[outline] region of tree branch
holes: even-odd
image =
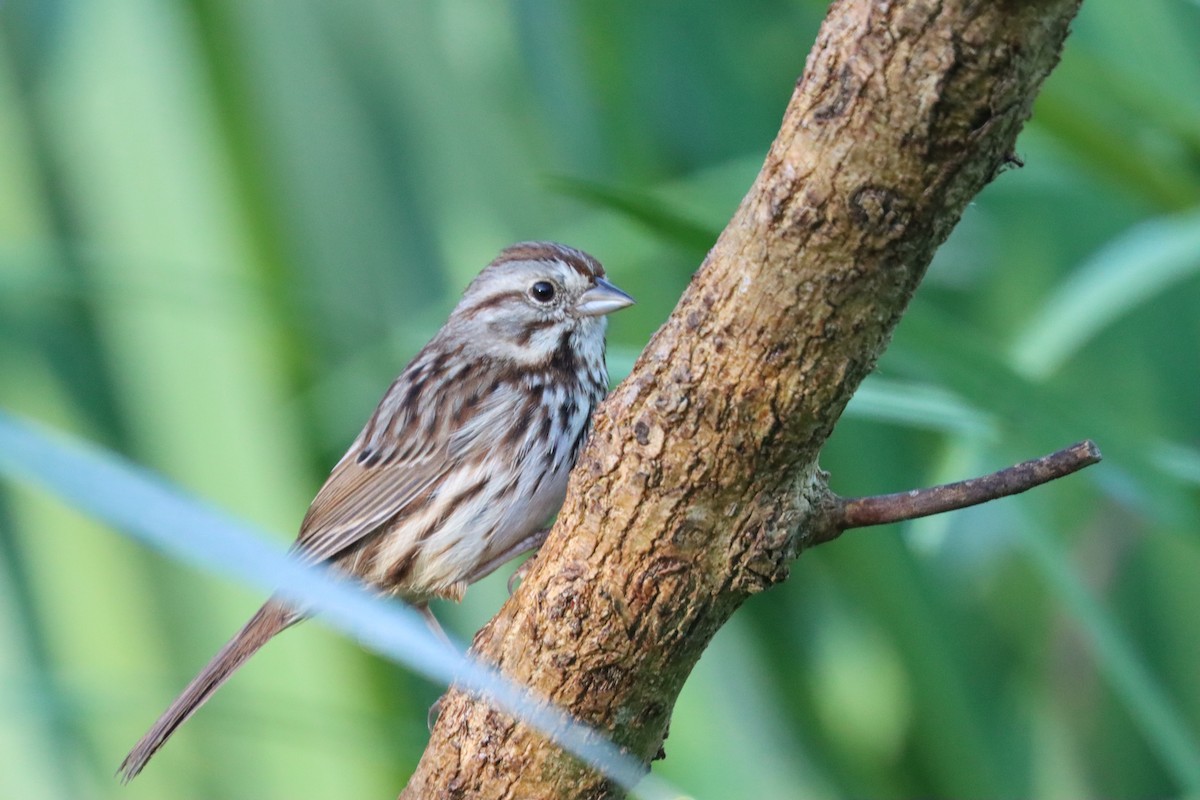
[[[608,736],[647,765],[660,753],[673,704],[688,674],[713,636],[748,596],[785,579],[795,556],[825,530],[831,496],[815,460],[850,397],[881,353],[935,251],[976,193],[1002,169],[1042,82],[1055,63],[1080,0],[840,0],[831,7],[759,176],[666,323],[651,340],[631,374],[598,410],[590,443],[579,459],[563,509],[525,582],[474,640],[474,653]],[[616,788],[514,720],[459,692],[451,691],[404,798],[595,798],[619,796]]]
[[[959,509],[1020,493],[1053,480],[1064,477],[1100,461],[1102,457],[1097,445],[1089,439],[1048,455],[1026,461],[988,475],[938,486],[884,495],[853,498],[844,498],[833,495],[829,504],[829,518],[826,536],[810,538],[810,546],[828,541],[848,529],[900,522]]]

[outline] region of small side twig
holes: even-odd
[[[1086,440],[1054,453],[1024,462],[988,475],[938,486],[885,495],[853,498],[834,497],[829,510],[827,535],[819,537],[820,542],[835,537],[844,530],[908,520],[963,508],[1019,493],[1070,474],[1100,461],[1102,457],[1097,445],[1092,440]]]

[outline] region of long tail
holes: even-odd
[[[127,782],[139,774],[149,760],[167,740],[233,673],[274,635],[302,619],[302,615],[272,600],[259,609],[246,624],[210,661],[173,702],[127,755],[118,770],[122,782]]]

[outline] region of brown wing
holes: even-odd
[[[389,399],[397,394],[391,390],[373,419],[336,466],[310,506],[292,550],[306,561],[314,562],[328,561],[372,534],[428,496],[457,465],[493,448],[496,439],[510,428],[503,422],[513,414],[514,393],[496,390],[496,383],[487,398],[476,398],[469,414],[453,407],[455,413],[442,415],[442,427],[430,430],[408,415],[395,427],[393,414],[405,414]],[[394,433],[367,454],[368,441],[381,424]]]
[[[432,453],[420,458],[358,462],[357,457],[361,451],[361,442],[357,442],[336,466],[308,509],[293,549],[306,561],[317,562],[329,560],[381,528],[391,519],[400,514],[432,486],[439,482],[453,464],[443,453]]]

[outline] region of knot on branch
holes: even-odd
[[[740,528],[744,533],[731,542],[732,547],[739,550],[729,560],[734,566],[732,589],[747,594],[758,593],[789,578],[791,563],[799,554],[804,544],[802,537],[809,528],[809,521],[824,516],[814,504],[829,496],[828,473],[815,467],[801,475],[791,486],[783,489],[772,487],[756,494],[750,506],[743,513]]]

